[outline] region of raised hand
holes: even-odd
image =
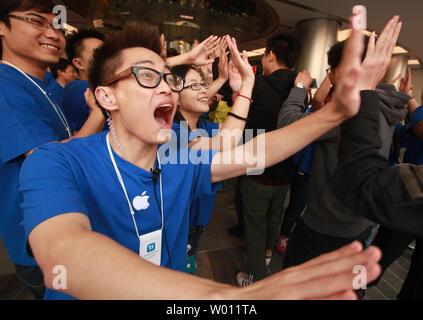
[[[389,20],[375,44],[375,33],[373,32],[370,37],[365,59],[364,60],[362,66],[362,75],[360,78],[360,88],[363,90],[374,90],[385,74],[391,60],[393,50],[396,44],[402,25],[399,21],[399,16],[395,16]]]
[[[361,30],[352,28],[352,32],[344,47],[341,62],[337,69],[335,82],[336,86],[331,102],[326,106],[333,107],[345,118],[351,117],[357,114],[359,110],[361,101],[360,96],[360,80],[362,76],[361,63],[361,59],[364,48],[364,35]],[[352,18],[350,20],[352,23]]]
[[[225,80],[225,81],[229,79],[229,74],[228,59],[226,49],[228,45],[226,41],[226,37],[222,37],[220,42],[218,52],[219,50],[219,59],[218,70],[219,74],[218,77]]]
[[[255,76],[252,67],[248,61],[248,56],[245,50],[240,55],[235,38],[231,38],[228,34],[226,37],[226,41],[228,45],[229,49],[231,53],[231,61],[233,65],[230,65],[230,69],[236,67],[242,79],[242,83],[247,83],[251,85],[254,85]]]
[[[400,83],[399,91],[412,96],[412,91],[414,87],[414,86],[412,83],[411,76],[411,72],[410,68],[407,68],[406,78],[401,78]]]
[[[200,66],[209,64],[214,62],[214,58],[209,59],[209,55],[215,51],[219,44],[219,37],[212,35],[196,46],[188,53],[190,62],[190,64]]]
[[[295,84],[300,83],[302,83],[304,86],[306,91],[309,91],[313,80],[309,72],[305,71],[301,71],[303,72],[299,72],[295,80]]]
[[[88,87],[84,93],[84,98],[88,107],[89,107],[90,111],[92,111],[98,109],[98,105],[96,104],[96,100],[93,91],[89,88]]]
[[[229,84],[231,88],[234,93],[238,93],[240,91],[242,84],[242,77],[238,69],[232,60],[228,63],[229,79]]]

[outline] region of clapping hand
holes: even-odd
[[[245,50],[240,55],[236,42],[235,38],[231,38],[227,34],[226,39],[231,55],[231,60],[229,63],[229,79],[231,87],[234,92],[239,92],[241,88],[242,84],[254,85],[255,76],[252,68],[248,60],[248,56]]]

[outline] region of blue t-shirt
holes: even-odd
[[[27,255],[25,248],[25,234],[22,224],[22,211],[20,207],[22,196],[18,189],[18,179],[21,166],[24,160],[24,154],[48,142],[62,140],[68,138],[67,132],[56,112],[44,94],[28,79],[15,69],[5,64],[0,64],[0,175],[1,179],[0,190],[0,233],[9,256],[14,263],[21,265],[36,265],[35,260]],[[31,77],[43,90],[47,91],[47,86],[54,79],[48,72],[43,82],[35,78]]]
[[[292,156],[293,160],[293,161],[297,166],[297,171],[299,171],[305,174],[309,175],[311,171],[313,157],[314,151],[314,143],[311,143],[311,144],[307,146],[303,149]]]
[[[23,194],[24,224],[27,236],[38,225],[46,220],[64,213],[75,212],[85,214],[89,218],[93,231],[103,234],[136,253],[139,254],[139,242],[128,204],[108,153],[106,141],[107,131],[81,139],[75,139],[65,144],[48,144],[36,150],[23,164],[20,180],[21,190]],[[164,226],[161,260],[161,266],[181,271],[185,270],[185,260],[188,237],[188,214],[191,203],[201,195],[213,193],[218,185],[211,183],[211,160],[214,152],[207,152],[209,164],[177,164],[166,163],[160,156],[163,197]],[[134,215],[140,235],[161,229],[160,198],[160,181],[155,185],[158,201],[156,202],[152,174],[124,160],[114,153],[115,160],[121,174],[131,203],[139,196],[148,196],[149,207],[139,210],[133,204]],[[55,291],[47,290],[45,299],[70,299],[71,297]],[[172,257],[170,264],[168,254]]]
[[[412,129],[417,123],[423,120],[423,106],[421,106],[414,110],[415,111],[411,114],[409,123],[407,126],[407,132],[409,135],[409,139],[405,143],[406,150],[404,154],[404,162],[419,165],[423,165],[423,141],[418,138],[414,133]]]
[[[86,103],[84,95],[85,91],[89,88],[89,83],[85,80],[75,80],[70,83],[65,87],[63,95],[63,109],[69,120],[72,132],[79,131],[82,127],[88,118],[90,111],[90,109]]]
[[[64,87],[60,84],[54,79],[51,81],[47,88],[47,91],[51,94],[53,98],[57,103],[58,105],[62,107],[63,105],[63,101]]]
[[[423,106],[419,106],[410,116],[410,122],[406,125],[398,124],[395,129],[397,135],[400,143],[400,147],[406,149],[404,154],[403,161],[405,163],[409,163],[419,165],[423,165],[423,141],[418,138],[414,133],[412,129],[419,122],[423,120]]]
[[[181,123],[174,121],[172,130],[177,134],[174,138],[178,139],[178,144],[179,148],[186,148],[187,144],[198,137],[212,137],[216,136],[219,130],[219,124],[206,121],[199,119],[197,123],[197,130],[191,131],[188,127],[187,123]],[[217,189],[216,192],[210,195],[202,196],[192,203],[190,210],[190,225],[199,226],[205,226],[209,223],[214,206]]]

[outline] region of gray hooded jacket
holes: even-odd
[[[329,236],[347,238],[356,237],[374,224],[348,208],[336,197],[332,177],[337,165],[337,149],[340,137],[340,132],[338,128],[334,128],[315,141],[312,166],[307,188],[307,205],[302,214],[302,218],[306,225],[316,231]],[[382,102],[380,120],[380,135],[382,139],[381,154],[388,157],[393,134],[396,125],[405,118],[407,112],[406,103],[410,97],[405,94],[396,92],[394,87],[387,90],[385,88],[376,90],[380,97]],[[278,128],[283,127],[306,116],[304,101],[307,92],[302,88],[293,87],[280,112],[278,119]]]

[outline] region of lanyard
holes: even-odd
[[[109,155],[119,181],[126,198],[131,216],[133,221],[138,238],[140,238],[140,236],[136,222],[134,217],[135,213],[132,206],[127,193],[126,188],[121,175],[113,154],[110,143],[110,136],[109,138],[110,133],[108,133],[106,138]],[[161,210],[162,225],[160,230],[163,230],[164,223],[163,218],[164,220],[163,209],[163,203],[162,182],[162,178],[160,174],[160,190],[161,202],[161,206],[160,210]],[[160,170],[161,168],[159,153],[157,152],[158,161],[159,167]]]
[[[59,106],[58,106],[51,100],[46,92],[32,79],[25,73],[17,67],[4,60],[0,60],[0,62],[5,64],[15,69],[28,79],[31,82],[42,92],[49,102],[55,111],[66,130],[68,134],[69,138],[73,137],[72,136],[70,127],[65,116]]]

